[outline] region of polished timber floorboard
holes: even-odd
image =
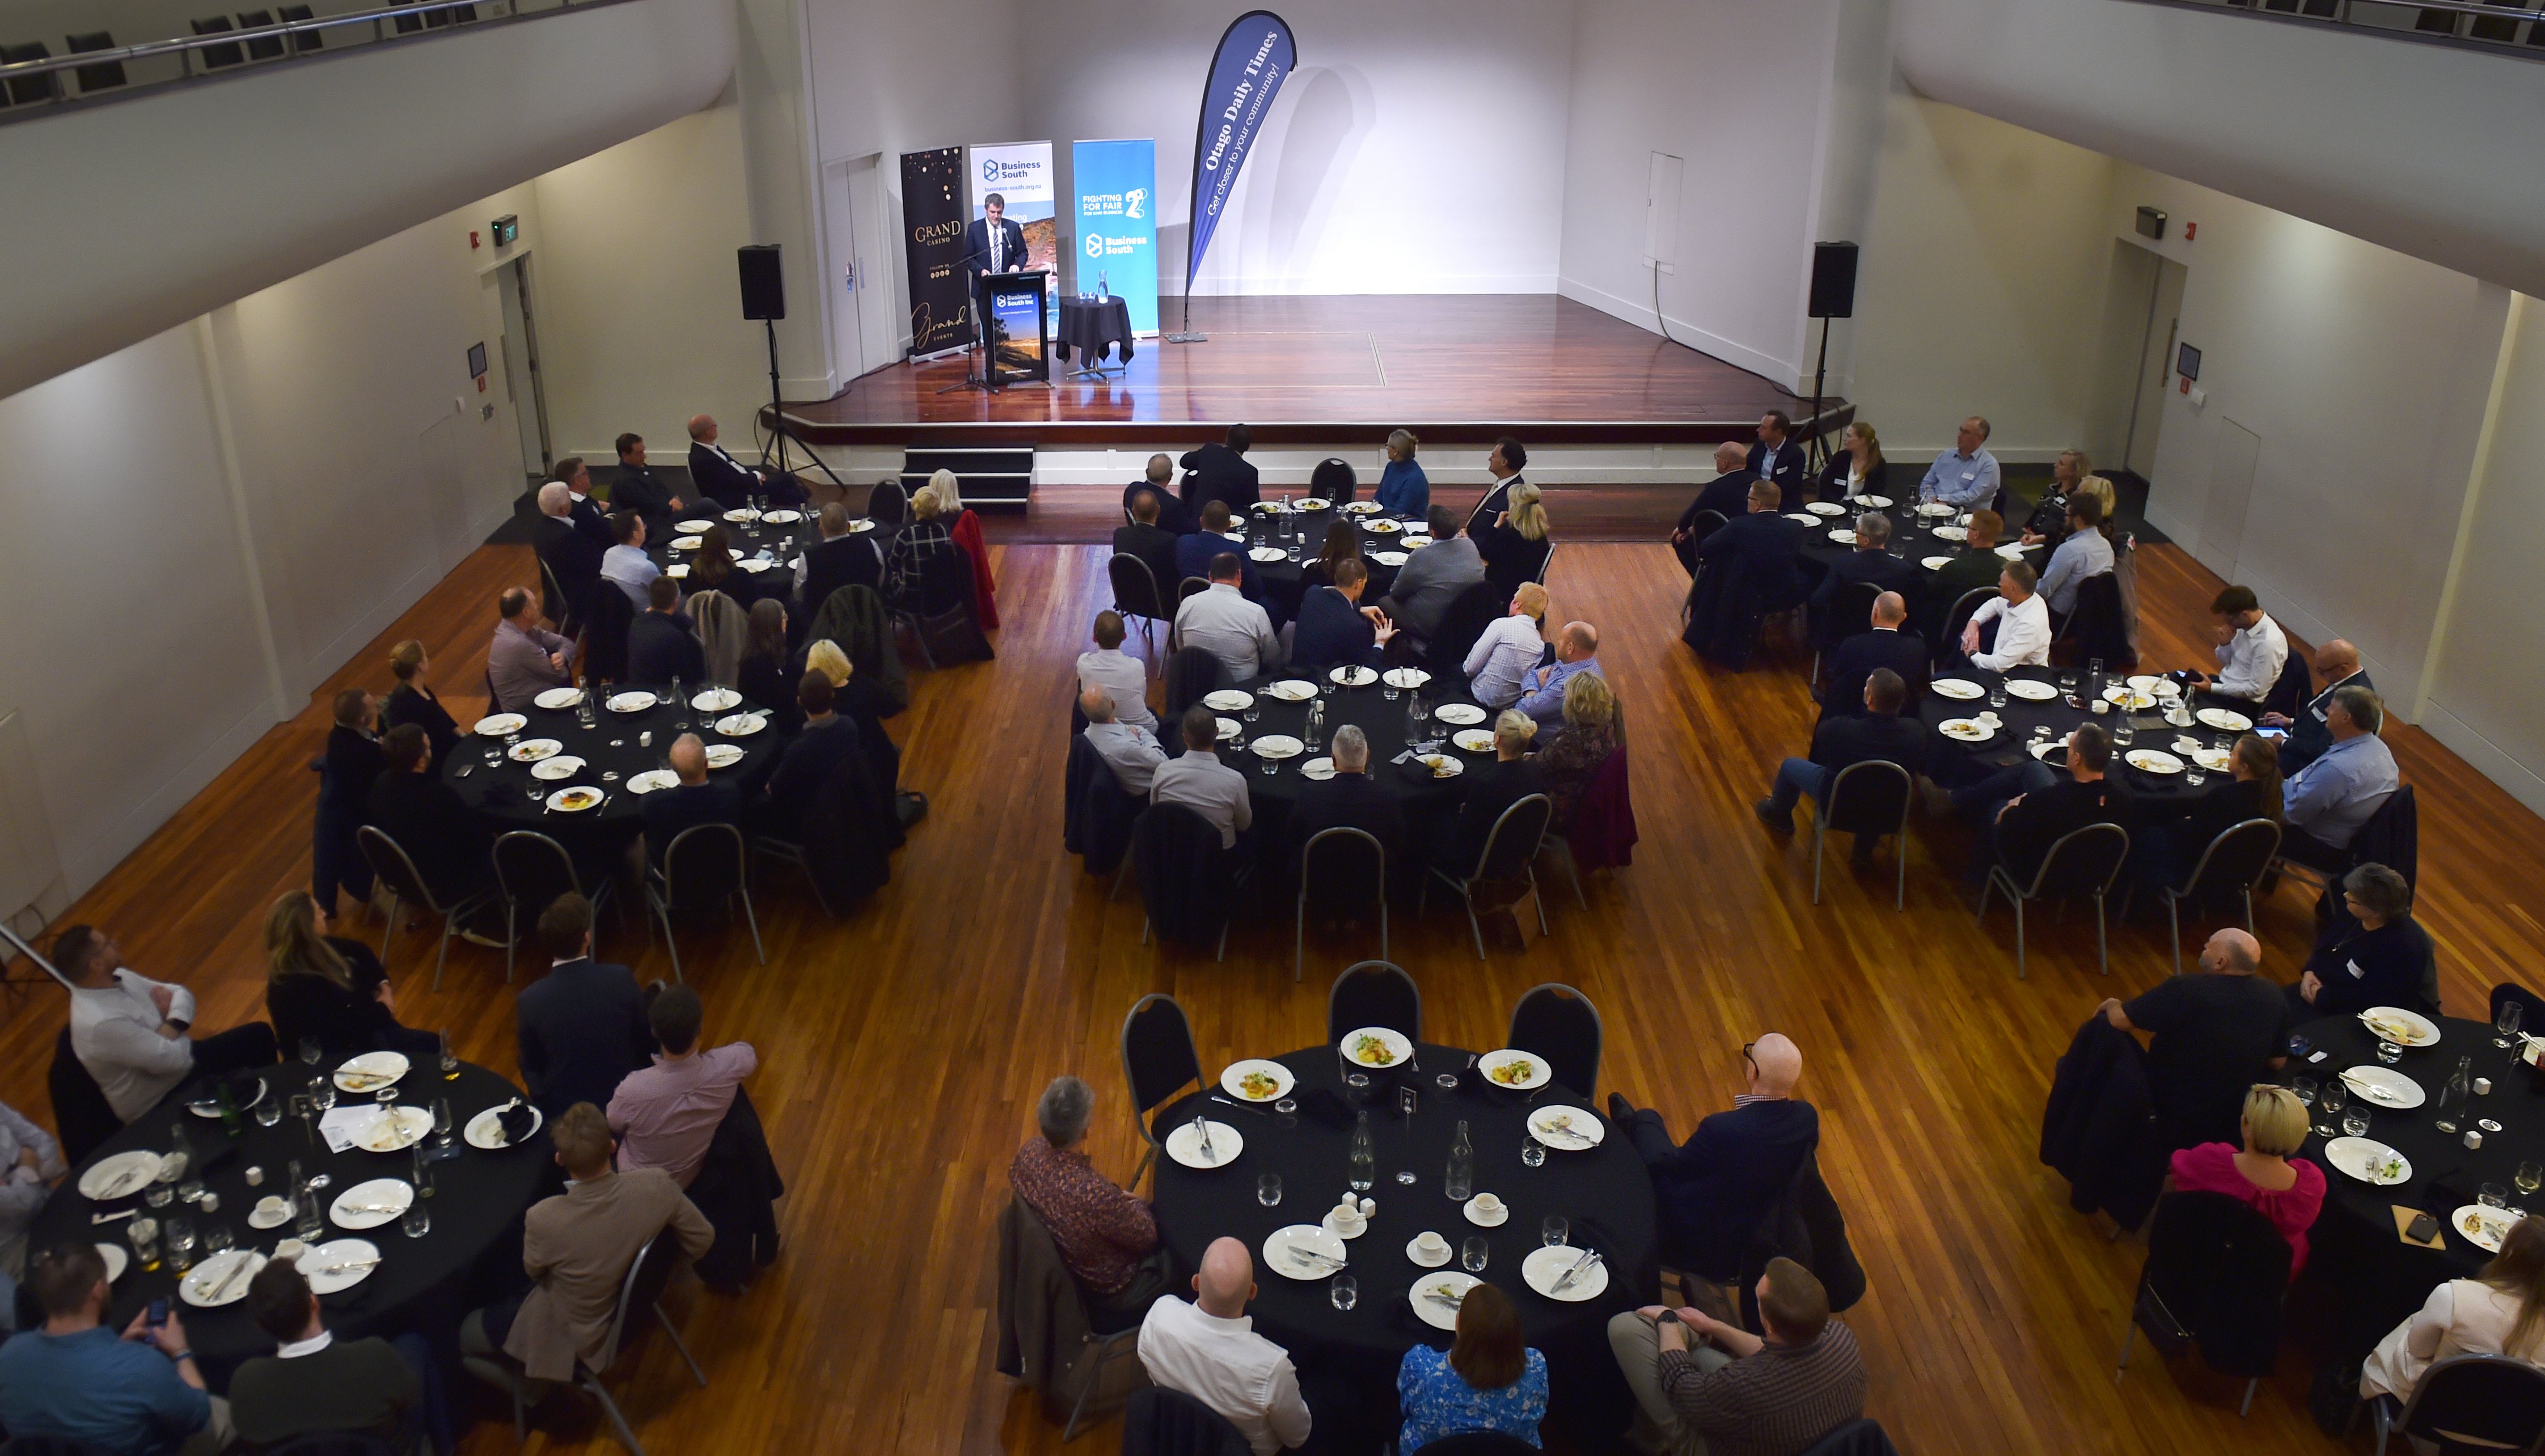
[[[2042,919],[2028,982],[2014,980],[2006,912],[1975,929],[1955,886],[1962,837],[1922,818],[1912,826],[1907,914],[1891,911],[1889,866],[1859,883],[1837,855],[1823,905],[1809,903],[1809,842],[1766,835],[1748,808],[1809,722],[1796,652],[1742,676],[1700,668],[1675,639],[1682,573],[1664,546],[1616,544],[1560,553],[1551,585],[1558,613],[1601,625],[1604,668],[1629,708],[1640,842],[1632,868],[1594,881],[1587,915],[1561,890],[1548,898],[1553,936],[1519,946],[1509,928],[1480,964],[1454,912],[1394,919],[1396,956],[1423,984],[1437,1040],[1490,1048],[1520,992],[1550,979],[1578,985],[1603,1010],[1609,1037],[1601,1087],[1662,1107],[1681,1130],[1739,1090],[1739,1045],[1771,1027],[1798,1039],[1827,1135],[1821,1159],[1871,1282],[1849,1315],[1872,1372],[1871,1409],[1909,1452],[2312,1452],[2330,1448],[2302,1415],[2305,1371],[2294,1353],[2241,1420],[2226,1383],[2141,1353],[2117,1385],[2111,1365],[2141,1246],[2106,1242],[2065,1206],[2065,1183],[2035,1162],[2038,1117],[2057,1051],[2102,995],[2151,987],[2168,973],[2162,919],[2116,930],[2110,979],[2094,975],[2091,927]],[[771,964],[755,964],[746,935],[701,933],[687,962],[714,1038],[749,1038],[762,1053],[754,1088],[786,1179],[784,1257],[747,1296],[729,1302],[685,1283],[670,1302],[713,1383],[698,1391],[659,1338],[644,1352],[627,1408],[651,1451],[1056,1452],[1059,1429],[992,1370],[995,1226],[1007,1163],[1047,1078],[1076,1071],[1100,1089],[1097,1163],[1118,1178],[1134,1162],[1114,1041],[1125,1009],[1144,992],[1173,992],[1191,1013],[1205,1064],[1318,1042],[1331,974],[1375,947],[1349,939],[1312,943],[1307,983],[1294,986],[1286,901],[1239,923],[1225,962],[1142,944],[1136,896],[1109,903],[1059,845],[1068,665],[1105,595],[1099,550],[1024,545],[995,551],[1006,628],[997,662],[916,676],[903,775],[935,803],[874,903],[834,925],[780,870],[756,890]],[[315,706],[266,737],[78,904],[75,916],[113,926],[139,970],[196,986],[209,1026],[262,1012],[258,924],[273,895],[302,881],[323,709]],[[2418,731],[2398,729],[2398,749],[2423,799],[2423,919],[2439,938],[2447,1010],[2477,1015],[2487,987],[2533,956],[2545,828]],[[446,685],[477,683],[495,593],[534,573],[526,548],[490,546],[473,555],[334,682],[384,687],[387,643],[423,637]],[[390,956],[404,1020],[452,1029],[466,1057],[513,1070],[513,1001],[498,952],[455,942],[442,993],[430,990],[431,935],[407,930]],[[2144,553],[2154,659],[2194,662],[2213,580],[2169,547]],[[44,1119],[43,1065],[65,1009],[42,988],[10,1003],[0,1097]],[[2261,912],[2270,973],[2289,977],[2307,939],[2306,902],[2288,889]],[[617,1450],[585,1406],[559,1397],[532,1449]],[[604,956],[668,975],[668,959],[633,926],[607,931]],[[511,1449],[503,1415],[487,1406],[465,1448],[473,1456]],[[1114,1450],[1110,1422],[1070,1449]]]

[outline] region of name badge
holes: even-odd
[[[1963,472],[1962,479],[1967,482],[1976,479],[1976,470]]]
[[[2364,973],[2354,960],[2345,962],[2345,967],[2355,979],[2364,979]]]

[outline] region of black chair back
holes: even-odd
[[[1204,1081],[1190,1023],[1180,1004],[1171,995],[1153,994],[1142,997],[1127,1014],[1120,1033],[1120,1052],[1136,1117],[1140,1119],[1190,1085]]]
[[[699,824],[681,831],[666,849],[662,857],[665,902],[675,915],[723,906],[745,885],[745,844],[739,828],[729,824]]]
[[[1804,1451],[1803,1456],[1899,1456],[1899,1451],[1878,1422],[1870,1417],[1858,1417],[1832,1430]]]
[[[1594,1094],[1602,1044],[1602,1023],[1597,1009],[1580,992],[1564,984],[1548,983],[1531,989],[1514,1006],[1506,1045],[1536,1054],[1548,1063],[1556,1082],[1586,1098]]]
[[[1224,933],[1234,906],[1235,894],[1232,869],[1218,830],[1191,808],[1182,804],[1157,803],[1142,811],[1131,827],[1131,853],[1148,922],[1164,937],[1190,946],[1205,946]]]
[[[398,1448],[372,1430],[332,1430],[309,1432],[258,1450],[258,1456],[397,1456]]]
[[[2126,667],[2136,663],[2117,575],[2109,570],[2085,579],[2078,586],[2074,607],[2061,636],[2084,658],[2101,658],[2108,665]]]
[[[1489,833],[1474,873],[1468,878],[1489,881],[1521,878],[1537,855],[1552,815],[1551,799],[1544,793],[1525,795],[1504,810]]]
[[[591,621],[587,624],[584,647],[584,675],[588,684],[623,682],[627,675],[628,639],[636,611],[632,602],[615,582],[603,581],[592,594]]]
[[[284,40],[278,36],[249,40],[246,44],[249,57],[259,60],[279,59],[285,52]],[[263,10],[236,13],[240,30],[255,30],[270,27],[275,24],[271,12]]]
[[[2545,1370],[2503,1355],[2466,1353],[2430,1365],[2414,1391],[2397,1425],[2408,1435],[2455,1451],[2474,1449],[2468,1440],[2490,1442],[2506,1450],[2533,1451],[2545,1432]]]
[[[314,52],[324,48],[325,41],[323,32],[313,32],[291,36],[291,48],[295,54]],[[305,4],[278,6],[277,15],[283,23],[309,22],[314,18],[312,8]]]
[[[358,845],[374,875],[398,897],[440,913],[443,909],[409,855],[389,835],[373,826],[364,825],[357,830]]]
[[[1709,509],[1695,513],[1690,519],[1689,532],[1686,543],[1691,549],[1728,523],[1725,514]]]
[[[0,1443],[0,1456],[120,1456],[116,1448],[74,1437],[48,1434],[25,1434],[8,1438],[5,1443]]]
[[[2525,1035],[2545,1035],[2545,998],[2513,982],[2497,983],[2491,990],[2489,1001],[2490,1017],[2497,1026],[2504,1005],[2514,1002],[2521,1007],[2521,1028]]]
[[[654,1314],[654,1307],[680,1263],[678,1241],[667,1224],[639,1251],[626,1271],[599,1359],[584,1365],[597,1374],[607,1372]]]
[[[1463,677],[1462,664],[1477,640],[1509,606],[1510,595],[1489,581],[1480,581],[1463,589],[1443,611],[1438,626],[1426,645],[1424,666],[1437,678]]]
[[[123,1129],[123,1125],[96,1080],[76,1056],[67,1024],[59,1033],[46,1079],[64,1157],[73,1165],[80,1164]]]
[[[78,67],[75,75],[82,94],[123,86],[128,81],[122,61],[112,61]],[[66,36],[67,49],[72,54],[113,49],[117,46],[110,31],[97,31]],[[309,19],[307,7],[287,6],[283,9],[287,19]],[[293,10],[301,12],[296,18],[290,14]]]
[[[2247,890],[2257,885],[2276,854],[2281,838],[2281,826],[2271,820],[2257,818],[2234,825],[2214,838],[2176,894],[2184,899],[2218,891]]]
[[[1367,1026],[1381,1026],[1398,1031],[1417,1043],[1421,1042],[1422,1001],[1414,980],[1404,969],[1385,960],[1357,962],[1340,974],[1330,991],[1328,1043],[1339,1044],[1346,1033]]]
[[[904,522],[908,500],[907,494],[897,481],[883,480],[870,490],[867,515],[877,524],[878,528],[897,526]]]
[[[1430,1442],[1419,1448],[1411,1456],[1519,1456],[1523,1453],[1535,1453],[1539,1448],[1520,1437],[1495,1430],[1473,1430],[1454,1433]]]
[[[216,69],[243,64],[245,57],[243,48],[237,43],[223,43],[204,47],[198,52],[208,69]],[[193,34],[198,37],[232,32],[235,28],[229,17],[224,15],[189,21]]]
[[[2281,673],[2264,695],[2261,708],[2265,712],[2278,712],[2294,719],[2314,695],[2310,669],[2304,655],[2290,650],[2285,660]]]
[[[55,100],[60,96],[58,73],[47,73],[10,81],[7,87],[7,99],[12,104],[23,105]],[[0,45],[0,61],[10,64],[49,59],[49,48],[41,42],[27,42],[13,45]]]
[[[1148,1385],[1130,1394],[1123,1414],[1122,1456],[1251,1456],[1251,1446],[1233,1424],[1195,1398],[1166,1387]]]
[[[1303,847],[1300,872],[1303,898],[1320,915],[1343,916],[1377,907],[1384,901],[1386,889],[1386,858],[1383,845],[1372,835],[1361,829],[1338,826],[1317,832]]]
[[[1186,647],[1175,652],[1170,658],[1164,675],[1165,696],[1165,716],[1161,724],[1162,738],[1174,735],[1173,720],[1221,684],[1222,664],[1207,648]]]
[[[1336,457],[1330,457],[1317,464],[1312,473],[1310,491],[1313,496],[1329,500],[1338,507],[1354,503],[1356,497],[1356,473],[1349,461]]]
[[[922,615],[937,615],[956,609],[972,600],[973,584],[970,555],[967,549],[958,544],[948,544],[946,548],[932,555],[921,563],[919,608]]]
[[[2130,849],[2127,831],[2117,824],[2097,823],[2076,829],[2053,844],[2043,858],[2026,893],[2028,898],[2061,898],[2100,895],[2109,889]]]
[[[1175,605],[1179,609],[1184,602],[1208,590],[1210,585],[1208,578],[1188,576],[1180,581]]]
[[[1867,580],[1843,585],[1835,595],[1832,606],[1817,625],[1814,644],[1824,651],[1834,649],[1847,638],[1871,629],[1871,611],[1882,590],[1879,584]]]
[[[493,844],[492,858],[498,884],[505,899],[519,911],[534,920],[558,897],[569,892],[581,893],[580,881],[570,854],[557,841],[538,832],[513,831],[500,835]]]
[[[2418,808],[2413,784],[2401,784],[2366,820],[2349,848],[2348,861],[2351,866],[2371,862],[2383,864],[2401,874],[2409,887],[2418,888]]]
[[[1829,831],[1857,835],[1897,835],[1903,833],[1914,786],[1910,772],[1899,765],[1885,761],[1864,761],[1841,769],[1834,779],[1826,801],[1821,807],[1821,818]]]
[[[1115,553],[1108,561],[1108,574],[1112,589],[1114,609],[1124,615],[1166,619],[1170,614],[1161,598],[1159,588],[1147,563],[1139,557],[1126,553]]]
[[[2291,1255],[2290,1246],[2266,1217],[2241,1200],[2221,1192],[2177,1191],[2160,1198],[2149,1234],[2147,1258],[2133,1315],[2161,1345],[2185,1336],[2196,1343],[2205,1362],[2223,1373],[2252,1377],[2271,1373],[2280,1341],[2281,1308]]]
[[[1999,595],[1995,587],[1982,587],[1965,591],[1945,614],[1943,629],[1932,646],[1938,662],[1959,655],[1961,636],[1971,617],[1984,603]]]

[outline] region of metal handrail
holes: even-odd
[[[382,22],[480,7],[500,10],[492,19],[521,18],[520,0],[425,0],[421,3],[391,6],[341,15],[147,42],[0,65],[0,83],[105,64],[146,59],[173,54],[182,56],[216,46],[231,45],[363,25],[376,27]],[[595,0],[559,0],[555,8],[562,9]]]
[[[2482,0],[2338,0],[2334,14],[2318,15],[2269,9],[2259,0],[2135,0],[2142,3],[2235,11],[2269,19],[2353,25],[2352,11],[2361,3],[2388,10],[2429,10],[2516,21],[2529,20],[2545,21],[2545,0],[2533,0],[2526,5],[2486,3]]]

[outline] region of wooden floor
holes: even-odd
[[[1396,919],[1396,955],[1421,981],[1442,1041],[1492,1047],[1519,993],[1543,980],[1572,982],[1604,1011],[1607,1085],[1686,1125],[1739,1090],[1740,1044],[1770,1028],[1797,1039],[1827,1138],[1821,1158],[1872,1285],[1849,1320],[1872,1371],[1871,1409],[1909,1452],[2320,1452],[2295,1356],[2241,1420],[2219,1386],[2143,1354],[2117,1386],[2110,1365],[2140,1250],[2094,1237],[2033,1155],[2051,1062],[2102,995],[2148,988],[2167,974],[2162,921],[2117,931],[2110,979],[2093,975],[2092,930],[2074,918],[2036,939],[2029,982],[2014,980],[2005,912],[1977,929],[1953,890],[1960,837],[1923,820],[1912,835],[1908,913],[1893,914],[1887,872],[1860,886],[1837,856],[1825,904],[1810,905],[1808,843],[1765,834],[1748,808],[1808,723],[1794,655],[1737,677],[1700,669],[1675,639],[1681,573],[1665,546],[1614,544],[1562,552],[1551,581],[1557,612],[1601,624],[1605,672],[1633,712],[1633,790],[1643,837],[1632,868],[1593,884],[1591,912],[1550,896],[1551,939],[1504,940],[1479,964],[1453,912]],[[687,962],[714,1038],[749,1038],[762,1053],[754,1091],[787,1180],[784,1258],[749,1295],[726,1302],[688,1285],[672,1302],[714,1385],[695,1390],[659,1339],[647,1353],[629,1415],[653,1451],[1054,1452],[1058,1429],[991,1370],[994,1228],[1006,1165],[1047,1078],[1076,1071],[1099,1087],[1098,1165],[1120,1177],[1134,1162],[1114,1041],[1124,1011],[1143,992],[1173,992],[1191,1011],[1206,1066],[1320,1041],[1326,979],[1373,946],[1313,944],[1309,981],[1293,985],[1288,906],[1237,927],[1226,963],[1142,945],[1135,899],[1109,904],[1059,847],[1068,666],[1104,594],[1101,551],[1084,547],[994,548],[1006,628],[997,662],[917,677],[913,709],[897,722],[906,781],[934,799],[883,895],[853,921],[832,925],[781,877],[757,891],[772,962],[755,965],[746,935],[696,943]],[[261,1012],[257,925],[273,895],[304,880],[319,710],[276,730],[79,903],[73,915],[112,926],[140,971],[193,985],[213,1027]],[[2477,1015],[2487,985],[2533,958],[2545,827],[2417,731],[2398,728],[2396,749],[2422,799],[2422,919],[2439,939],[2447,1011]],[[527,548],[488,546],[466,561],[341,678],[384,688],[386,642],[422,636],[444,684],[476,682],[494,595],[533,574]],[[443,993],[429,990],[430,937],[409,930],[390,956],[406,1020],[452,1029],[465,1056],[511,1072],[513,1004],[497,952],[457,943]],[[2143,569],[2157,660],[2189,664],[2214,583],[2171,548],[2152,548]],[[47,989],[15,1002],[0,1042],[0,1097],[44,1119],[43,1067],[64,1004]],[[2306,908],[2292,890],[2263,910],[2269,971],[2285,979],[2305,944]],[[561,1399],[531,1450],[616,1451],[606,1430]],[[631,929],[602,947],[651,978],[669,964]],[[510,1429],[492,1411],[464,1444],[469,1456],[511,1451]],[[1111,1424],[1068,1449],[1114,1450]]]
[[[1518,433],[1531,444],[1744,441],[1764,410],[1807,416],[1809,403],[1757,375],[1553,293],[1444,296],[1273,296],[1195,299],[1192,321],[1210,340],[1193,346],[1139,340],[1126,370],[1106,379],[1013,386],[996,395],[944,387],[965,377],[963,356],[876,369],[829,401],[786,405],[789,423],[813,443],[930,445],[996,442],[1059,445],[1190,444],[1199,426],[1211,437],[1238,420],[1250,423],[1260,444],[1380,442],[1393,427],[1411,428],[1429,444],[1489,444],[1502,433]]]

